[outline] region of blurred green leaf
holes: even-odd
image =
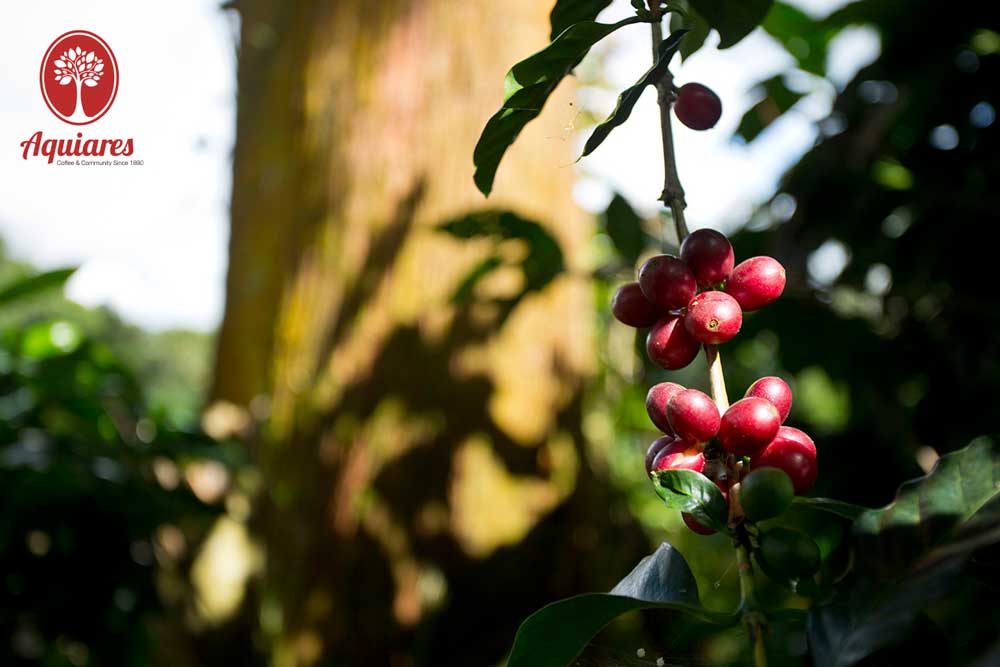
[[[689,513],[702,524],[720,531],[727,531],[728,505],[719,488],[703,474],[691,470],[679,469],[655,471],[652,475],[655,490],[669,508]]]
[[[554,41],[556,37],[572,25],[584,21],[594,21],[600,12],[611,4],[611,0],[557,0],[550,14],[550,22],[551,28],[550,41]]]
[[[62,319],[34,324],[30,326],[24,331],[21,343],[21,352],[27,357],[38,360],[71,353],[78,348],[83,339],[83,335],[78,326]]]
[[[840,31],[840,27],[826,25],[793,6],[780,1],[774,3],[762,24],[763,29],[778,41],[795,58],[800,69],[824,77],[827,46],[832,38]]]
[[[614,128],[622,124],[627,120],[645,88],[662,80],[667,71],[670,62],[687,30],[682,29],[673,33],[659,45],[657,61],[639,80],[636,84],[628,88],[620,94],[615,108],[609,118],[595,128],[585,145],[582,156],[586,156],[593,152],[604,140]]]
[[[706,20],[709,25],[720,33],[721,40],[719,45],[720,49],[728,48],[736,44],[747,35],[764,20],[772,4],[772,0],[740,0],[736,2],[721,0],[690,0],[691,6]]]
[[[645,232],[642,226],[643,221],[623,196],[616,193],[605,212],[601,215],[600,225],[610,238],[616,250],[626,265],[634,267],[643,251],[649,246],[655,243],[655,239]]]
[[[702,47],[711,30],[707,22],[692,8],[688,7],[683,15],[679,12],[673,13],[670,18],[670,27],[671,33],[684,29],[689,31],[685,38],[681,43],[678,50],[683,61]]]
[[[549,604],[525,620],[518,630],[507,667],[567,667],[602,628],[622,614],[641,609],[664,609],[688,613],[703,621],[721,625],[733,625],[739,620],[736,615],[707,610],[701,606],[696,581],[683,557],[669,544],[663,542],[652,555],[646,557],[608,594],[584,594]]]
[[[19,280],[0,289],[0,305],[5,305],[50,289],[61,289],[76,270],[76,267],[60,269],[42,273]]]
[[[736,133],[749,143],[753,141],[760,133],[801,99],[805,95],[790,90],[786,87],[782,75],[778,75],[759,84],[756,88],[764,93],[764,98],[744,114]]]
[[[526,124],[538,116],[548,98],[559,83],[588,52],[593,45],[619,28],[643,21],[638,17],[631,17],[613,24],[603,24],[585,21],[571,25],[545,48],[513,66],[506,76],[504,83],[504,101],[500,109],[489,119],[474,150],[473,159],[476,168],[474,178],[477,187],[486,197],[491,192],[497,168],[504,154]]]

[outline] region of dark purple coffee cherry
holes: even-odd
[[[697,283],[693,274],[685,262],[673,256],[664,254],[652,257],[643,264],[639,271],[639,285],[646,299],[666,310],[677,310],[685,307],[697,292]]]
[[[722,108],[721,100],[712,90],[700,83],[689,83],[680,87],[674,106],[675,113],[680,121],[689,128],[700,131],[709,129],[715,126],[721,116]]]
[[[714,287],[725,281],[733,270],[735,262],[735,258],[732,246],[726,236],[714,230],[708,229],[700,229],[693,232],[685,238],[680,247],[680,257],[691,269],[699,285],[706,287]]]
[[[623,285],[617,290],[613,298],[611,306],[614,316],[622,323],[637,328],[643,328],[651,326],[663,316],[663,311],[645,298],[637,282],[631,282]]]

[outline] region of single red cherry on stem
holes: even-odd
[[[740,456],[753,456],[757,454],[773,440],[777,434],[781,424],[779,411],[772,403],[763,398],[751,397],[741,399],[732,404],[722,417],[718,436],[720,444],[727,452]]]
[[[617,290],[612,300],[611,308],[614,315],[619,321],[629,326],[640,328],[649,327],[656,323],[664,314],[661,308],[650,302],[643,294],[637,282],[631,282],[623,285]]]
[[[746,391],[745,396],[762,398],[771,402],[778,409],[782,424],[787,419],[793,400],[792,392],[788,384],[780,378],[775,376],[768,376],[756,380]]]
[[[648,300],[666,310],[676,310],[685,307],[697,292],[697,283],[693,274],[686,263],[674,256],[664,254],[652,257],[643,264],[638,273],[638,282],[643,293]]]
[[[669,315],[654,323],[647,336],[646,347],[648,358],[658,365],[669,370],[676,370],[684,367],[691,363],[697,355],[701,347],[699,341],[692,337],[685,327],[683,318],[679,316]]]
[[[756,310],[776,300],[781,294],[785,286],[786,278],[784,267],[775,259],[765,256],[758,256],[745,260],[736,266],[726,281],[725,292],[734,297],[744,311]]]
[[[648,447],[645,458],[645,468],[648,476],[652,472],[655,459],[665,447],[675,441],[674,436],[668,435],[658,438]]]
[[[699,285],[706,287],[712,287],[718,285],[727,279],[733,270],[735,262],[734,251],[727,237],[719,232],[709,229],[700,229],[693,232],[686,237],[680,247],[680,257],[691,269]]]
[[[690,302],[684,320],[685,327],[692,337],[705,344],[720,344],[729,341],[739,332],[742,325],[742,310],[734,298],[723,292],[709,291],[698,295]]]
[[[686,469],[701,473],[704,468],[705,462],[704,455],[701,448],[695,444],[679,439],[673,439],[669,436],[663,436],[657,441],[670,440],[667,444],[663,445],[659,452],[652,461],[652,470]]]
[[[647,413],[651,421],[659,430],[668,435],[674,434],[666,415],[666,404],[673,395],[680,391],[684,390],[684,386],[671,382],[663,382],[652,386],[648,391],[645,404]]]
[[[798,429],[782,425],[774,439],[752,462],[752,468],[773,467],[783,470],[792,481],[796,495],[800,495],[812,487],[818,473],[818,469],[815,445],[810,437]]]
[[[670,425],[679,438],[690,442],[701,443],[706,442],[717,435],[721,420],[717,406],[709,396],[700,391],[692,389],[685,389],[673,395],[668,401],[666,413]]]
[[[715,126],[721,116],[722,106],[720,98],[708,87],[698,83],[688,83],[679,88],[674,106],[675,113],[680,121],[685,125],[694,130],[705,130]]]

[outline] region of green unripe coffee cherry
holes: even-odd
[[[763,534],[760,539],[758,557],[762,559],[770,569],[793,578],[809,576],[815,573],[820,567],[821,556],[819,548],[813,540],[800,531],[788,528],[776,527]]]
[[[740,484],[739,498],[741,506],[747,518],[751,521],[761,521],[779,516],[785,512],[793,500],[794,494],[794,489],[790,478],[783,470],[771,467],[766,467],[752,471]]]

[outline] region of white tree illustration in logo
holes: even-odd
[[[63,86],[75,83],[76,87],[76,104],[73,114],[67,118],[72,121],[83,122],[87,121],[91,118],[84,113],[81,94],[83,85],[90,88],[97,86],[103,75],[104,61],[96,55],[94,51],[86,52],[78,46],[65,51],[54,63],[55,67],[54,72],[55,80]]]

